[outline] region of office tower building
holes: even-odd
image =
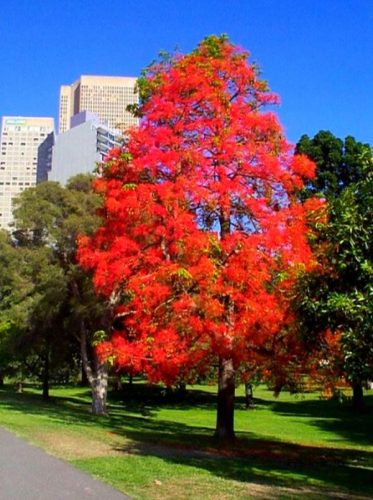
[[[37,177],[38,149],[40,145],[54,129],[54,122],[53,118],[41,117],[12,117],[6,116],[2,118],[1,132],[0,171],[0,227],[4,228],[8,228],[13,219],[12,214],[12,203],[14,198],[25,189],[36,184]]]
[[[85,111],[73,116],[71,120],[71,128],[65,132],[55,136],[52,157],[51,170],[48,174],[48,180],[57,181],[64,185],[69,178],[80,173],[92,173],[96,167],[97,163],[101,162],[112,147],[121,147],[123,143],[123,135],[121,131],[117,129],[112,129],[101,123],[100,119],[92,113]]]
[[[36,182],[37,184],[48,180],[48,174],[52,167],[52,158],[53,148],[55,141],[55,134],[56,133],[52,132],[47,135],[46,139],[40,144],[38,148],[37,163],[37,175]]]
[[[132,77],[96,76],[89,76],[83,75],[77,81],[70,85],[61,85],[60,94],[59,121],[59,133],[62,133],[70,129],[70,121],[71,117],[83,111],[88,111],[97,115],[101,123],[106,125],[110,128],[124,130],[130,127],[138,124],[138,120],[126,109],[129,104],[133,104],[138,102],[138,94],[135,92],[136,78]]]

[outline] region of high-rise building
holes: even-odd
[[[110,150],[115,147],[122,147],[124,138],[120,130],[110,128],[100,122],[99,118],[91,112],[84,111],[76,115],[71,120],[71,128],[65,132],[55,136],[52,155],[51,169],[48,175],[48,180],[56,181],[65,184],[70,177],[82,173],[92,173],[98,163],[102,161]],[[44,172],[48,167],[49,155],[47,145],[45,144],[47,150],[43,156],[47,161],[42,163],[47,167],[42,169]]]
[[[37,184],[48,180],[48,174],[52,167],[52,158],[53,148],[55,141],[55,134],[56,133],[52,132],[47,135],[46,139],[40,144],[38,148],[37,163],[37,175],[36,182]]]
[[[70,121],[71,117],[83,111],[88,111],[97,115],[102,123],[106,124],[109,128],[113,128],[123,130],[132,126],[137,125],[138,121],[131,113],[127,111],[127,106],[138,102],[138,94],[135,92],[136,78],[132,77],[96,76],[90,76],[82,75],[79,80],[70,85],[64,85],[60,87],[59,126],[59,133],[63,133],[71,128]]]
[[[0,227],[4,228],[8,228],[13,219],[12,214],[12,200],[23,190],[36,184],[38,156],[38,150],[39,146],[54,129],[54,122],[53,118],[45,117],[13,117],[5,116],[2,120],[1,130],[0,173]]]

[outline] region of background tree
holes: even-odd
[[[6,375],[13,375],[19,367],[20,357],[20,353],[17,345],[20,332],[20,328],[24,323],[24,315],[22,309],[19,305],[27,294],[27,290],[26,283],[20,279],[18,271],[21,261],[8,232],[3,229],[0,233],[0,385],[2,385]]]
[[[45,182],[23,192],[16,201],[15,215],[15,230],[13,234],[18,246],[33,255],[39,266],[34,272],[34,285],[33,289],[34,301],[32,312],[29,320],[30,328],[29,335],[34,343],[39,339],[39,343],[42,347],[42,357],[44,361],[45,391],[47,374],[50,370],[52,353],[51,347],[58,342],[58,353],[60,357],[71,348],[73,336],[78,340],[83,366],[92,390],[92,412],[96,414],[106,413],[106,401],[108,374],[108,365],[98,359],[92,345],[96,331],[110,328],[109,314],[110,307],[94,294],[91,280],[76,263],[75,256],[77,235],[88,234],[94,230],[97,225],[96,209],[100,204],[100,197],[91,190],[92,176],[80,175],[71,179],[65,188],[54,182]],[[54,356],[54,364],[59,357]]]
[[[358,142],[353,136],[348,136],[343,140],[334,136],[330,131],[321,130],[312,138],[306,135],[302,136],[296,146],[296,153],[305,155],[317,164],[317,175],[313,179],[308,181],[302,193],[306,197],[316,195],[324,195],[329,202],[337,196],[348,186],[353,183],[357,182],[363,178],[363,172],[361,159],[369,145]]]
[[[312,147],[308,151],[321,168],[310,191],[319,190],[318,194],[328,199],[328,220],[318,226],[318,237],[313,241],[314,250],[319,256],[320,265],[311,272],[304,275],[299,285],[299,313],[307,342],[311,343],[314,350],[319,350],[319,357],[329,380],[335,377],[344,377],[353,388],[353,400],[355,407],[360,408],[363,404],[363,385],[373,374],[373,322],[372,313],[373,283],[372,279],[373,231],[373,161],[370,147],[357,142],[349,136],[344,142],[343,154],[335,163],[330,162],[331,148],[319,149],[317,155]],[[322,137],[329,144],[343,144],[329,133],[320,132],[313,140],[306,142],[319,145]],[[325,182],[325,165],[329,165],[328,172],[334,182]],[[301,141],[303,145],[299,149],[306,151],[304,136]]]
[[[216,436],[234,437],[233,415],[236,375],[240,366],[261,362],[261,347],[289,320],[285,296],[278,291],[290,288],[300,267],[308,264],[311,255],[306,240],[306,227],[303,207],[294,197],[295,190],[302,187],[302,179],[313,177],[313,164],[303,156],[294,157],[275,115],[260,111],[267,104],[278,101],[258,75],[257,68],[247,62],[247,53],[234,46],[224,37],[207,37],[190,55],[165,58],[147,68],[139,82],[141,104],[137,111],[142,120],[139,129],[132,131],[125,149],[114,152],[102,169],[102,177],[96,181],[96,189],[105,196],[101,226],[92,238],[81,238],[79,256],[82,266],[94,270],[95,288],[117,304],[117,318],[122,318],[122,326],[98,348],[103,358],[112,357],[117,365],[136,371],[145,371],[150,380],[164,382],[169,385],[182,381],[192,381],[215,366],[218,372],[218,403]]]

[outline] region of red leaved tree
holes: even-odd
[[[236,374],[246,365],[251,367],[261,362],[269,342],[291,319],[285,297],[299,270],[310,262],[311,255],[306,238],[305,210],[293,194],[313,173],[315,166],[303,156],[293,156],[275,114],[262,111],[263,106],[276,103],[277,99],[258,76],[257,67],[247,62],[248,54],[222,37],[211,36],[203,40],[192,54],[165,59],[150,66],[139,80],[141,103],[138,110],[141,121],[139,128],[132,131],[124,150],[116,150],[102,167],[102,175],[96,182],[96,189],[104,194],[105,202],[102,212],[102,225],[93,237],[80,239],[79,261],[86,268],[93,269],[96,289],[118,303],[117,314],[123,324],[98,348],[101,356],[111,357],[116,365],[132,372],[145,372],[151,381],[162,381],[169,385],[182,381],[191,382],[214,366],[218,368],[218,405],[216,435],[220,437],[234,437],[234,398]]]

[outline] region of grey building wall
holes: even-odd
[[[55,140],[55,135],[52,131],[40,145],[38,148],[37,163],[37,169],[36,184],[48,180],[48,175],[52,167],[52,152]]]
[[[71,117],[71,128],[62,134],[55,136],[51,162],[51,168],[48,174],[48,180],[57,181],[64,185],[70,177],[82,173],[93,173],[97,163],[102,161],[113,147],[120,147],[123,143],[124,139],[122,133],[118,130],[109,128],[107,125],[101,123],[98,117],[92,113],[84,111]],[[45,166],[43,172],[49,170]],[[47,157],[47,152],[43,155]]]
[[[101,161],[101,156],[97,149],[97,127],[91,122],[85,122],[61,134],[56,136],[53,149],[52,162],[52,168],[48,176],[48,180],[57,181],[65,185],[67,181],[71,176],[81,173],[90,173],[96,168],[96,162]]]

